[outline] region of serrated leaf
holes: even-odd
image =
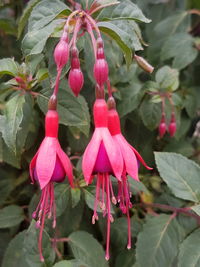
[[[23,231],[16,235],[10,242],[7,248],[3,258],[2,267],[13,267],[17,266],[22,267],[20,266],[25,266],[24,255],[24,254],[22,249],[26,232],[27,231]]]
[[[168,66],[164,66],[156,72],[156,82],[159,84],[160,88],[169,91],[175,91],[179,86],[179,72],[175,69],[173,69]]]
[[[25,102],[25,96],[23,95],[17,94],[17,95],[10,99],[6,104],[4,112],[4,116],[5,120],[4,121],[4,125],[2,133],[3,138],[8,147],[13,151],[16,152],[16,143],[17,133],[19,132],[21,123],[23,118],[23,106]]]
[[[127,67],[128,65],[129,67],[132,62],[132,51],[130,47],[129,48],[130,40],[130,36],[122,30],[115,25],[110,22],[101,22],[97,23],[97,25],[102,32],[106,34],[114,40],[118,45],[121,49],[124,55],[126,61]]]
[[[86,135],[89,133],[90,123],[90,117],[87,104],[84,98],[85,97],[80,96],[77,98],[68,91],[60,88],[58,96],[58,112],[60,116],[60,123],[65,125],[68,126],[75,126],[78,128]],[[48,101],[52,91],[48,88],[41,90],[40,94],[37,99],[39,106],[44,113],[46,113],[48,105]]]
[[[20,18],[18,25],[18,38],[20,37],[24,29],[24,28],[26,25],[30,15],[35,5],[40,1],[42,0],[32,0],[30,1],[29,1],[26,7],[23,11],[23,13],[21,17]]]
[[[108,19],[108,20],[112,19],[123,20],[121,19],[130,20],[134,20],[138,22],[143,22],[148,23],[152,21],[148,19],[144,16],[144,15],[141,10],[137,5],[133,3],[129,0],[124,0],[111,11],[111,13],[109,9],[104,11],[100,14],[99,19]]]
[[[72,233],[69,237],[69,246],[71,247],[74,257],[79,260],[88,265],[88,267],[108,267],[108,263],[106,262],[104,252],[102,247],[98,242],[92,235],[82,231]]]
[[[176,33],[176,34],[169,37],[165,42],[162,48],[161,53],[161,58],[162,60],[166,60],[172,58],[173,58],[173,67],[180,70],[184,68],[193,62],[196,58],[198,54],[197,50],[194,46],[194,38],[190,35],[186,33]]]
[[[180,253],[178,259],[178,267],[190,267],[188,266],[196,267],[200,266],[200,251],[199,247],[200,237],[200,229],[198,229],[195,231],[186,238],[181,245],[180,249]]]
[[[20,207],[16,205],[10,205],[0,210],[0,228],[7,228],[15,226],[20,224],[24,219],[23,209]]]
[[[155,152],[156,165],[159,171],[160,175],[167,184],[169,188],[170,188],[174,195],[182,199],[189,200],[199,203],[200,199],[200,189],[199,185],[200,181],[200,168],[195,162],[188,159],[179,154],[174,153],[160,152]]]
[[[146,97],[143,101],[140,107],[140,112],[144,125],[151,130],[156,129],[158,125],[161,118],[161,110],[159,105],[151,102],[149,99],[149,98]]]
[[[173,266],[172,264],[175,258],[178,253],[179,243],[183,240],[184,233],[182,229],[178,224],[176,220],[171,215],[162,215],[148,219],[144,226],[143,231],[139,233],[138,238],[136,250],[136,258],[138,262],[139,266],[160,267],[160,266],[165,267]]]
[[[43,28],[53,20],[62,12],[66,10],[68,13],[68,15],[71,11],[67,5],[66,5],[62,2],[58,0],[46,0],[39,2],[33,9],[33,10],[29,19],[28,28],[29,31],[35,31]]]
[[[46,26],[40,29],[34,29],[31,31],[30,31],[27,33],[22,41],[22,47],[23,53],[27,56],[39,54],[43,51],[45,45],[47,40],[50,36],[59,23],[60,24],[63,20],[59,19],[53,21]]]
[[[14,60],[14,59],[9,58],[5,58],[0,60],[0,76],[3,75],[7,74],[12,76],[16,76],[18,74],[19,68],[18,62],[17,64]]]

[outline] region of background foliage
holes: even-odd
[[[140,173],[141,182],[137,183],[131,180],[131,186],[133,207],[131,213],[133,248],[129,251],[125,249],[127,228],[126,220],[115,207],[113,207],[114,221],[111,234],[111,260],[107,263],[104,258],[105,226],[102,217],[95,226],[91,225],[91,219],[94,197],[94,184],[86,188],[80,166],[81,156],[89,140],[93,125],[90,112],[94,98],[94,86],[92,74],[93,56],[87,34],[79,40],[82,69],[86,78],[82,95],[76,99],[69,90],[66,77],[68,65],[63,73],[58,108],[60,115],[60,140],[63,148],[70,156],[75,166],[76,188],[72,190],[67,183],[55,185],[58,225],[55,234],[47,223],[43,241],[45,264],[40,263],[37,245],[37,230],[31,216],[39,197],[38,187],[29,184],[28,164],[36,151],[44,135],[44,114],[47,109],[47,103],[55,80],[56,70],[52,54],[61,32],[65,17],[71,12],[66,1],[56,0],[42,0],[20,1],[8,0],[0,3],[0,36],[1,40],[0,59],[0,239],[0,259],[2,267],[22,266],[87,267],[119,266],[128,267],[163,267],[176,266],[181,267],[200,266],[200,166],[200,131],[198,126],[200,102],[200,84],[199,80],[200,64],[200,5],[198,0],[131,0],[120,1],[120,5],[107,8],[96,15],[105,41],[106,55],[110,69],[110,77],[123,127],[123,132],[127,139],[154,169],[150,174],[141,168]],[[152,96],[152,92],[171,92],[175,106],[178,128],[174,139],[166,135],[161,141],[158,137],[157,129],[161,116],[161,100],[158,94]],[[155,68],[154,74],[150,75],[141,70],[132,58],[135,52],[148,60]],[[27,80],[26,93],[16,90],[17,84],[13,78],[20,74]],[[168,121],[170,114],[170,103],[166,107]],[[110,0],[104,2],[117,2]],[[54,235],[58,241],[53,240]],[[80,1],[84,5],[85,1]]]

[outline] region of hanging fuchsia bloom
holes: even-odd
[[[64,181],[66,174],[68,178],[70,184],[73,188],[73,179],[72,166],[70,161],[67,155],[63,151],[60,146],[58,139],[58,127],[59,119],[58,114],[56,110],[48,110],[45,119],[45,137],[38,150],[36,154],[32,160],[30,164],[30,176],[33,183],[38,182],[42,191],[40,201],[37,207],[32,216],[36,219],[37,217],[36,227],[40,228],[39,239],[39,244],[38,244],[40,255],[40,259],[43,263],[44,259],[42,253],[42,237],[44,226],[45,221],[45,217],[51,218],[53,215],[53,228],[57,227],[56,226],[56,209],[54,195],[54,189],[53,182],[59,183]]]
[[[96,197],[94,207],[94,213],[92,219],[93,225],[97,219],[98,221],[97,209],[98,203],[103,211],[104,216],[107,215],[107,231],[106,254],[106,259],[109,259],[110,230],[110,224],[113,220],[111,213],[110,194],[111,193],[112,198],[116,205],[116,201],[113,194],[112,185],[109,176],[111,174],[115,176],[120,182],[123,169],[123,162],[121,153],[118,146],[115,143],[107,127],[107,123],[108,111],[106,103],[104,99],[96,99],[93,110],[95,126],[95,130],[91,140],[87,147],[83,156],[82,167],[85,180],[87,184],[91,183],[96,174],[97,178]],[[105,203],[104,196],[106,191],[106,201]],[[102,193],[100,197],[100,188],[102,188]]]
[[[147,169],[151,170],[152,168],[148,167],[136,149],[131,146],[126,140],[121,133],[120,121],[119,116],[115,108],[115,101],[113,97],[110,97],[108,101],[109,112],[108,113],[108,127],[111,134],[116,145],[119,146],[123,159],[123,166],[122,181],[118,181],[118,197],[117,199],[119,203],[121,211],[125,214],[127,214],[128,228],[128,241],[127,248],[130,249],[131,247],[131,232],[130,217],[129,210],[132,206],[130,199],[130,195],[131,197],[127,176],[127,174],[137,181],[139,181],[138,174],[138,161],[142,163]]]

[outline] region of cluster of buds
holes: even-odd
[[[174,105],[172,101],[171,96],[167,96],[170,102],[172,108],[171,117],[169,124],[167,125],[166,119],[165,108],[165,98],[162,99],[162,114],[160,123],[158,128],[159,132],[159,135],[161,139],[168,131],[170,136],[170,137],[174,137],[177,128],[176,123],[176,119],[174,109]]]
[[[59,121],[58,114],[56,110],[57,104],[57,96],[59,89],[59,84],[62,70],[70,58],[71,60],[71,68],[69,72],[68,83],[74,94],[77,96],[83,86],[84,78],[80,66],[79,54],[76,45],[78,34],[81,29],[88,32],[92,41],[94,52],[95,62],[93,70],[94,78],[96,82],[96,98],[93,109],[93,113],[95,128],[92,138],[85,150],[82,162],[82,168],[84,177],[87,185],[93,182],[96,176],[96,197],[94,205],[94,212],[92,218],[93,225],[98,218],[97,209],[98,204],[107,218],[106,260],[109,260],[110,255],[109,251],[110,243],[110,226],[114,219],[111,213],[111,203],[118,204],[123,214],[127,214],[128,232],[128,237],[127,248],[131,249],[131,229],[129,209],[132,207],[131,200],[131,195],[127,174],[137,181],[139,181],[138,175],[139,161],[148,169],[150,169],[135,148],[130,145],[123,136],[121,132],[120,121],[116,108],[116,104],[112,95],[109,78],[109,70],[104,51],[104,44],[99,30],[95,22],[89,14],[83,11],[75,10],[68,18],[64,27],[63,33],[54,51],[54,57],[57,68],[57,74],[54,91],[49,101],[49,106],[45,121],[45,137],[38,151],[30,163],[30,174],[32,182],[38,182],[42,191],[41,198],[37,208],[32,217],[37,220],[36,225],[40,229],[39,242],[40,260],[44,261],[42,253],[42,234],[46,217],[51,218],[53,215],[53,227],[56,227],[56,212],[53,182],[61,183],[67,175],[70,184],[73,188],[73,179],[72,166],[68,157],[62,150],[58,141],[58,125]],[[114,176],[118,185],[118,193],[115,197],[110,175]],[[69,24],[72,19],[75,21],[72,39],[70,36]],[[105,94],[105,86],[107,86],[108,92],[108,98],[106,103]]]

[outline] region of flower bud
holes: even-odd
[[[103,86],[103,85],[108,79],[108,65],[105,59],[103,58],[101,59],[97,59],[94,66],[94,71],[93,69],[95,79],[97,83],[101,86]]]
[[[162,116],[159,126],[159,135],[161,139],[165,134],[167,130],[167,126],[165,120],[165,115],[163,112]]]
[[[79,96],[78,95],[80,92],[83,86],[84,80],[83,74],[80,68],[74,68],[74,69],[72,68],[69,73],[68,82],[71,89],[75,95],[75,96]]]
[[[169,126],[169,133],[172,138],[174,135],[175,135],[177,127],[176,128],[176,123],[175,116],[174,112],[172,112],[171,119]]]
[[[69,56],[69,47],[67,42],[63,40],[60,40],[56,47],[55,46],[54,55],[54,59],[56,63],[58,69],[59,69],[63,68],[66,64],[68,60]]]

